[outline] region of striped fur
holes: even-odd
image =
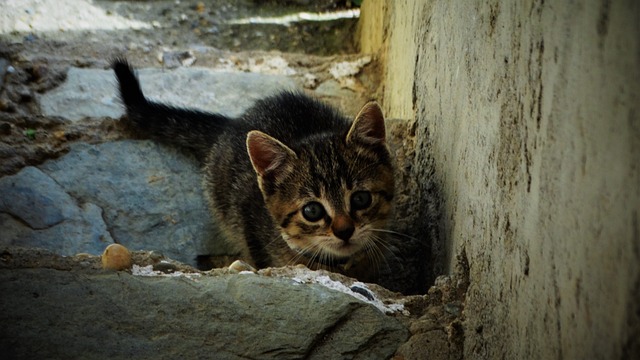
[[[329,268],[369,281],[382,254],[378,229],[384,229],[392,210],[394,185],[392,161],[385,142],[384,119],[378,105],[372,102],[365,105],[353,122],[333,108],[299,92],[285,92],[260,100],[241,117],[233,120],[218,114],[173,107],[148,101],[144,96],[132,69],[125,60],[117,59],[113,65],[120,87],[120,95],[127,110],[127,121],[150,137],[166,143],[199,150],[204,164],[204,187],[212,212],[230,242],[237,246],[240,258],[261,268],[301,263],[313,268]],[[305,217],[309,203],[320,204],[324,211],[320,219],[311,221]]]

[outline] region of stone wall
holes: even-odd
[[[640,5],[636,0],[563,2],[467,1],[396,1],[368,0],[363,3],[360,33],[362,51],[377,54],[384,70],[379,94],[388,117],[405,119],[415,125],[416,154],[410,175],[415,179],[435,180],[443,196],[441,238],[432,240],[447,250],[446,263],[450,272],[458,254],[469,258],[471,284],[466,297],[465,358],[637,358],[640,348],[640,124]],[[423,201],[429,201],[430,191],[418,192]]]

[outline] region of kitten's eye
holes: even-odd
[[[302,213],[305,219],[311,222],[316,222],[322,219],[325,215],[325,210],[320,203],[314,201],[307,204],[302,208]]]
[[[357,191],[352,194],[351,199],[351,208],[355,211],[365,209],[371,205],[372,201],[372,197],[370,192],[366,191]]]

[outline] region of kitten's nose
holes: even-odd
[[[332,222],[331,228],[334,235],[338,238],[346,242],[348,242],[355,230],[354,225],[352,221],[349,217],[345,216],[336,216]]]

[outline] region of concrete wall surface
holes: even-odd
[[[364,0],[360,32],[362,51],[378,54],[384,72],[379,93],[388,117],[401,118],[415,123],[416,154],[412,177],[428,176],[422,165],[433,163],[443,199],[442,232],[448,255],[449,270],[460,253],[469,259],[471,281],[465,304],[465,358],[550,359],[609,359],[640,358],[640,4],[635,0],[570,1],[425,1]]]

